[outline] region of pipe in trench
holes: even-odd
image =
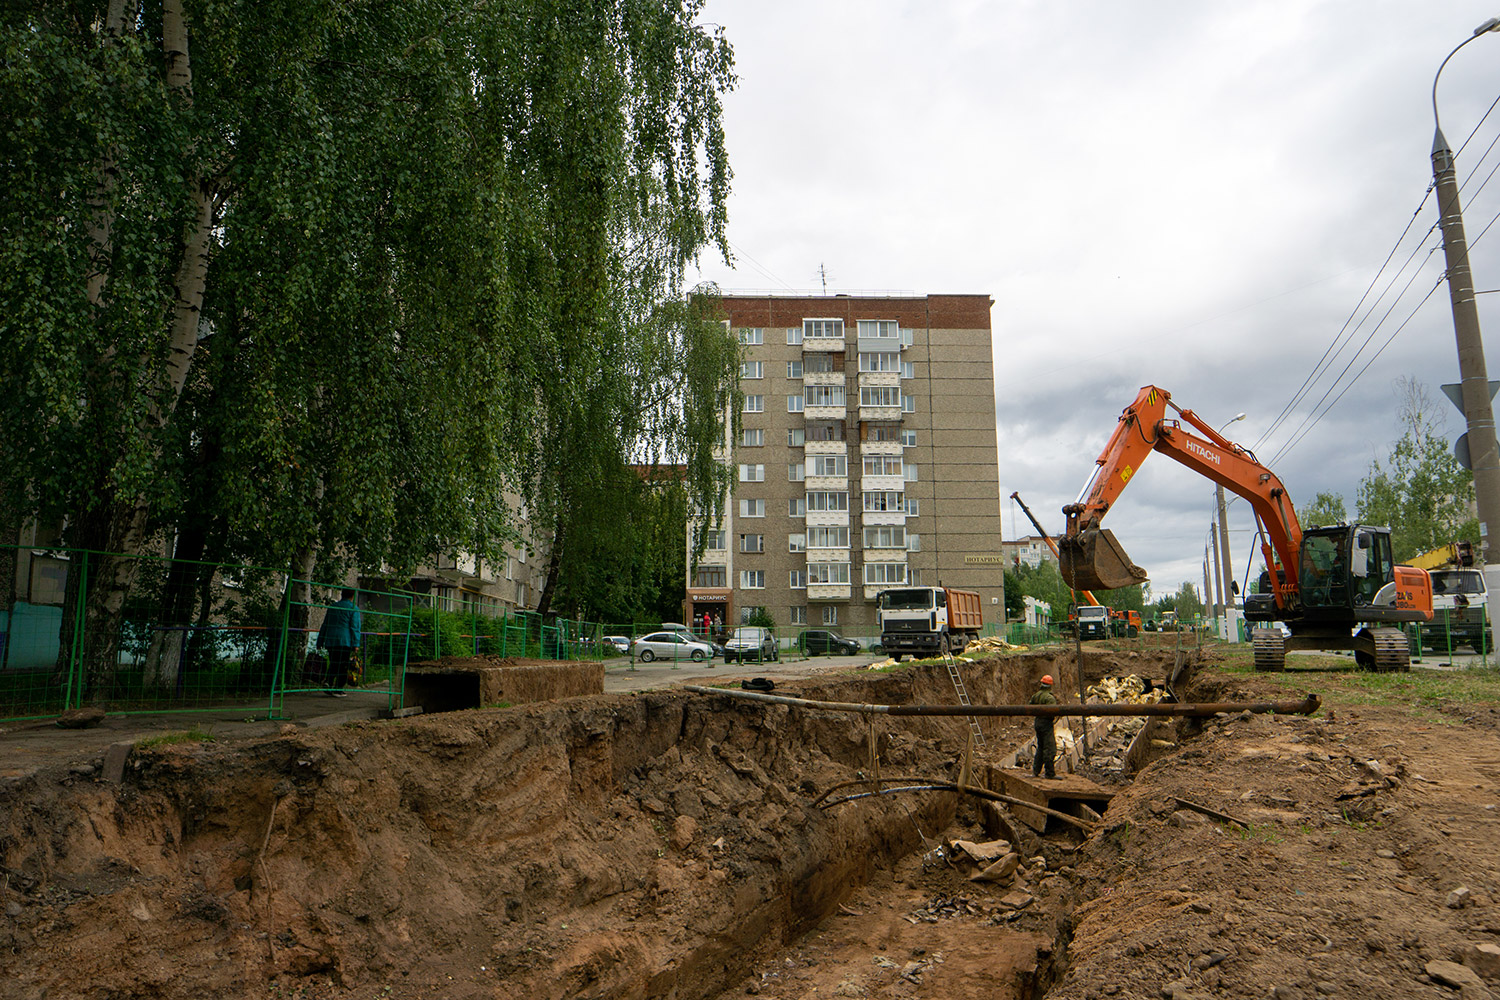
[[[1301,702],[1259,702],[1127,704],[987,705],[885,705],[820,701],[732,689],[685,685],[683,689],[694,693],[725,696],[734,699],[786,705],[801,708],[871,715],[880,714],[895,716],[1006,716],[1014,717],[1113,716],[1135,717],[1144,716],[1207,717],[1222,713],[1285,714],[1310,715],[1319,709],[1321,701],[1318,695],[1310,694]]]

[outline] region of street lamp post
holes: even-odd
[[[1232,562],[1230,555],[1226,516],[1227,508],[1224,488],[1220,483],[1216,488],[1216,499],[1218,516],[1220,571],[1223,582],[1225,609],[1225,637],[1228,642],[1236,644],[1239,640],[1239,632],[1235,609]],[[1226,427],[1245,418],[1247,413],[1241,412],[1219,427],[1220,436]]]
[[[1476,498],[1486,580],[1494,587],[1500,580],[1490,580],[1492,572],[1500,576],[1500,546],[1492,550],[1490,528],[1500,529],[1500,453],[1497,449],[1493,412],[1472,276],[1469,264],[1453,153],[1442,131],[1437,106],[1437,82],[1448,61],[1469,42],[1489,32],[1500,31],[1500,18],[1490,18],[1448,54],[1434,77],[1432,97],[1435,125],[1435,136],[1431,155],[1435,186],[1437,192],[1461,380],[1461,395],[1467,426],[1467,440]]]

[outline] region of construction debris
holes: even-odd
[[[1087,689],[1088,694],[1107,704],[1156,704],[1162,701],[1166,693],[1162,688],[1151,686],[1149,681],[1134,674],[1123,677],[1104,677],[1096,684]]]
[[[973,654],[991,652],[1011,652],[1028,650],[1029,646],[1012,644],[998,636],[993,636],[971,640],[962,651],[965,654]]]

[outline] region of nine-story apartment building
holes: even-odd
[[[877,633],[875,597],[883,589],[908,585],[944,585],[980,592],[988,622],[1003,623],[1003,564],[989,296],[933,295],[914,297],[795,297],[727,295],[722,299],[731,333],[742,346],[743,427],[725,456],[737,467],[737,485],[696,564],[690,561],[685,611],[696,624],[706,613],[728,624],[741,624],[756,607],[765,607],[780,625],[826,626],[860,636]]]

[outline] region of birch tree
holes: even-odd
[[[275,566],[407,566],[456,547],[493,557],[515,530],[506,490],[554,518],[568,506],[557,475],[576,456],[680,455],[700,496],[711,497],[721,476],[709,453],[722,432],[722,411],[666,407],[599,434],[622,410],[619,391],[599,406],[594,396],[619,384],[656,398],[681,381],[661,363],[661,304],[679,298],[685,265],[722,238],[729,179],[718,101],[733,81],[731,49],[720,33],[697,26],[698,0],[520,1],[500,5],[444,0],[362,5],[231,4],[220,0],[47,0],[0,13],[0,166],[0,370],[7,388],[0,425],[0,503],[30,518],[66,521],[69,545],[118,554],[93,572],[87,597],[90,670],[111,663],[113,629],[142,551],[174,551]],[[680,342],[716,404],[734,392],[734,353],[703,337]]]

